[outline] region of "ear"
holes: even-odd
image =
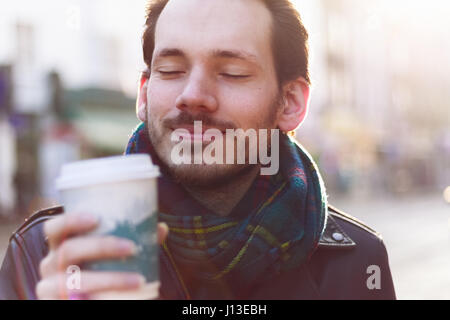
[[[144,72],[141,76],[140,81],[136,103],[136,109],[137,117],[143,122],[145,122],[147,118],[147,91],[149,78],[148,77]]]
[[[283,96],[284,104],[281,109],[278,119],[278,128],[284,132],[289,132],[294,130],[303,122],[307,115],[310,90],[308,82],[302,77],[292,81],[283,86]]]

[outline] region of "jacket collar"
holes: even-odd
[[[328,211],[325,229],[319,241],[319,247],[326,248],[339,248],[343,249],[348,248],[352,248],[356,246],[356,244],[345,232],[342,228]]]

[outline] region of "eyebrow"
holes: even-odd
[[[179,49],[175,48],[164,48],[157,52],[157,53],[155,56],[155,58],[168,57],[185,57],[185,55],[183,51]]]
[[[212,56],[216,58],[222,58],[237,59],[250,62],[257,63],[256,55],[240,50],[225,50],[217,49],[212,51]],[[186,54],[180,49],[176,48],[164,48],[157,52],[155,59],[159,58],[168,57],[178,57],[185,58]]]
[[[214,57],[223,58],[229,58],[242,60],[246,61],[255,62],[256,64],[256,55],[252,54],[239,50],[215,50],[211,53]]]

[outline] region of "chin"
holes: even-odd
[[[171,151],[175,144],[175,143],[170,140],[170,132],[166,132],[165,134],[158,134],[154,130],[149,130],[150,139],[158,156],[166,168],[169,174],[173,177],[175,181],[185,186],[196,187],[208,187],[212,188],[224,185],[238,177],[246,173],[254,167],[254,165],[244,164],[245,165],[233,164],[175,164],[171,158]],[[193,159],[194,155],[191,155],[191,159]]]
[[[191,164],[191,165],[184,164],[182,165],[170,165],[169,170],[174,179],[182,185],[194,187],[212,187],[224,185],[231,181],[238,176],[246,172],[248,167],[253,167],[246,165],[208,165],[204,164],[200,165]]]

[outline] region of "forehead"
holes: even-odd
[[[260,0],[170,0],[158,20],[155,35],[155,52],[167,48],[178,48],[190,55],[203,55],[207,52],[217,52],[217,50],[242,51],[254,56],[259,60],[271,59],[271,33],[272,19],[269,11]]]

